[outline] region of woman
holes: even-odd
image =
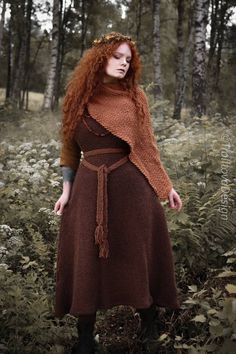
[[[169,199],[169,207],[180,210],[182,205],[180,197],[174,188],[162,164],[154,135],[146,96],[138,84],[141,66],[139,56],[134,42],[128,37],[116,32],[112,32],[94,41],[92,46],[85,54],[76,68],[68,85],[63,107],[64,112],[62,137],[63,141],[60,158],[63,175],[63,193],[55,205],[54,210],[58,215],[62,215],[58,247],[56,294],[55,315],[60,317],[68,313],[78,317],[79,344],[77,353],[94,353],[93,333],[97,310],[110,308],[116,305],[132,305],[141,315],[141,335],[145,332],[156,314],[156,305],[175,309],[179,307],[177,295],[171,246],[164,211],[160,201]]]

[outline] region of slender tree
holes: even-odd
[[[60,19],[61,11],[60,7],[61,3],[60,0],[54,0],[53,3],[53,19],[52,38],[51,47],[50,64],[47,83],[44,95],[43,107],[41,107],[45,110],[54,109],[54,98],[56,83],[56,77],[58,69],[58,65],[59,59],[58,60],[59,52],[59,43],[60,35],[59,31],[60,27]]]
[[[161,0],[153,0],[153,53],[154,75],[154,86],[153,91],[154,99],[157,100],[162,100],[163,98],[162,80],[161,69],[161,58],[160,37],[160,6]],[[156,119],[160,122],[163,121],[163,115],[161,109],[159,108],[157,114],[158,112],[158,119]]]
[[[12,79],[12,71],[13,61],[12,40],[13,24],[13,20],[11,15],[8,24],[8,28],[7,35],[8,39],[7,44],[7,78],[6,89],[5,102],[8,102],[10,99],[11,89],[12,83],[11,85]]]
[[[2,43],[3,33],[5,20],[6,4],[6,0],[3,0],[2,5],[2,9],[0,23],[0,56],[1,58],[2,47]]]
[[[221,64],[222,50],[225,38],[226,28],[227,30],[227,24],[233,12],[234,1],[218,0],[211,0],[210,5],[210,14],[211,12],[210,21],[210,46],[209,50],[207,67],[208,85],[208,93],[209,101],[219,90],[219,81],[221,68]]]
[[[143,3],[143,1],[142,0],[138,0],[138,2],[136,10],[136,25],[137,23],[136,28],[136,40],[138,43],[140,39],[140,35],[142,20]]]
[[[221,5],[219,11],[219,17],[217,35],[217,42],[216,59],[216,63],[214,73],[213,91],[218,91],[219,89],[219,82],[221,66],[222,50],[225,37],[226,27],[227,29],[227,24],[233,12],[232,7],[231,9],[232,4],[228,1],[224,0],[222,0],[220,4]]]
[[[218,12],[220,1],[221,0],[210,0],[210,38],[209,43],[210,45],[208,53],[208,61],[207,65],[208,69],[211,67],[217,44],[217,40]]]
[[[181,117],[181,111],[184,99],[185,92],[189,73],[189,62],[190,52],[192,48],[193,26],[192,21],[192,17],[193,16],[189,15],[188,28],[187,41],[185,41],[184,30],[184,16],[186,12],[187,14],[186,8],[187,4],[185,0],[178,0],[177,9],[178,13],[177,34],[177,43],[178,51],[177,60],[176,77],[175,94],[175,98],[173,118],[179,120]],[[191,12],[192,8],[190,3],[189,12]]]
[[[194,47],[193,60],[192,83],[192,108],[191,115],[200,117],[206,113],[206,29],[208,17],[209,0],[195,0],[194,19]]]
[[[22,90],[22,95],[20,103],[20,108],[23,108],[25,102],[25,108],[28,109],[28,88],[30,69],[30,54],[31,34],[31,24],[32,26],[31,18],[33,2],[33,0],[28,0],[27,3],[26,15],[25,24],[25,39],[24,43],[25,45],[24,62],[22,63],[23,73],[23,84],[21,88]]]
[[[7,78],[6,101],[11,103],[15,107],[22,109],[24,105],[24,99],[25,81],[27,77],[27,73],[29,69],[30,51],[31,26],[32,0],[8,0],[10,7],[10,18],[8,22],[8,39]]]

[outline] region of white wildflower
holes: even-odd
[[[2,246],[0,246],[0,257],[6,256],[8,253],[9,255],[9,253],[6,247]]]
[[[10,167],[14,167],[15,166],[15,162],[12,160],[8,160],[7,162],[7,166]]]
[[[13,152],[15,153],[16,149],[14,145],[8,145],[8,150],[10,153]]]
[[[5,235],[10,235],[12,231],[11,227],[9,225],[3,224],[1,225],[0,226],[0,232]]]
[[[36,159],[32,158],[29,160],[29,163],[36,163]]]
[[[29,178],[29,182],[37,184],[44,181],[44,178],[37,172],[36,172]]]
[[[22,150],[26,151],[31,150],[33,145],[32,142],[28,142],[24,143],[19,146]]]
[[[15,247],[21,247],[23,244],[22,240],[18,237],[17,236],[13,236],[9,238],[7,242],[7,246],[8,245],[12,247],[14,246]]]
[[[53,139],[51,139],[49,143],[49,145],[55,147],[57,149],[59,149],[60,145],[59,142],[58,142]]]
[[[58,173],[52,173],[51,175],[52,177],[56,177],[57,178],[58,177]]]
[[[0,268],[3,268],[7,270],[9,266],[5,263],[0,263]]]
[[[48,210],[47,208],[43,207],[42,206],[39,210],[39,212],[44,212]]]
[[[198,182],[197,181],[197,185],[200,187],[206,188],[204,187],[206,187],[206,183],[204,182],[200,182],[202,181]]]
[[[56,187],[60,186],[60,182],[59,181],[51,180],[50,179],[50,183],[52,187]]]
[[[60,163],[60,158],[58,158],[54,160],[54,163],[50,166],[55,167],[59,167]]]

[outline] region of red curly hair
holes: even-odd
[[[74,134],[77,123],[80,120],[84,113],[85,108],[90,99],[93,95],[97,87],[102,80],[104,73],[104,69],[108,59],[109,59],[120,44],[125,42],[129,45],[132,55],[130,66],[126,75],[120,82],[120,83],[128,92],[136,107],[138,116],[142,119],[143,113],[143,109],[137,99],[137,91],[138,83],[141,73],[141,62],[135,43],[131,39],[131,37],[125,36],[117,32],[111,32],[105,35],[104,35],[98,40],[94,40],[92,47],[87,50],[76,67],[66,87],[66,94],[63,101],[63,121],[61,133],[64,138],[68,138]]]

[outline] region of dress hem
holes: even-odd
[[[127,306],[132,307],[135,309],[147,308],[151,306],[153,304],[159,307],[167,308],[172,310],[176,310],[180,309],[180,305],[181,304],[177,303],[174,305],[169,305],[155,301],[154,301],[144,305],[143,303],[141,304],[125,303],[117,303],[109,305],[101,305],[97,306],[95,310],[92,311],[92,310],[84,312],[85,311],[76,311],[78,312],[70,311],[66,312],[60,315],[58,314],[57,316],[54,312],[54,316],[60,318],[64,317],[66,315],[70,315],[76,317],[80,315],[78,314],[91,314],[97,311],[111,310],[114,307],[123,306]]]

